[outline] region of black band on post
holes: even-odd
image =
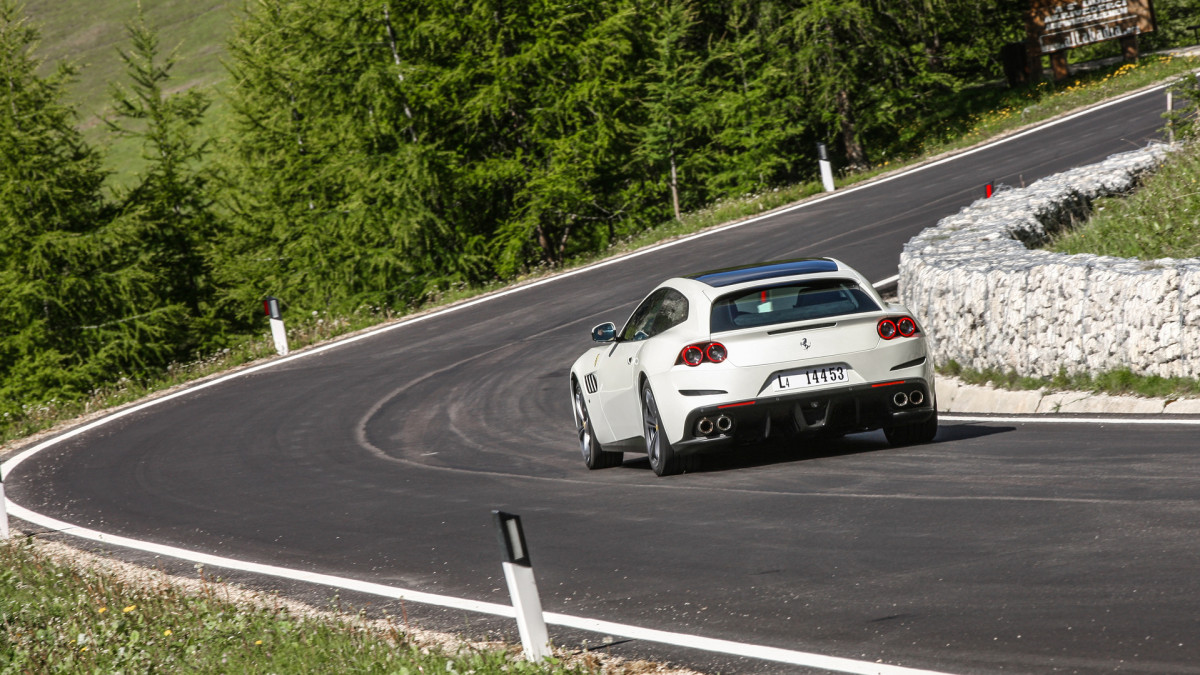
[[[496,510],[492,510],[493,519],[497,526],[499,541],[501,545],[504,561],[531,568],[531,564],[521,522],[519,516]]]

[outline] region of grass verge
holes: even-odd
[[[1053,238],[1046,248],[1059,253],[1076,254],[1083,253],[1149,260],[1161,258],[1192,258],[1200,256],[1200,148],[1194,144],[1172,155],[1161,168],[1147,179],[1132,195],[1099,199],[1093,204],[1091,217],[1076,228],[1062,232]]]
[[[1200,397],[1200,382],[1195,379],[1139,375],[1125,369],[1095,374],[1068,374],[1065,370],[1052,377],[1046,378],[1023,376],[1013,371],[1004,371],[996,369],[976,370],[965,368],[953,360],[937,368],[940,374],[957,378],[967,384],[983,385],[1010,390],[1078,391],[1110,395],[1128,395],[1168,399]]]
[[[423,673],[599,673],[602,661],[595,653],[565,654],[538,665],[521,660],[520,650],[507,649],[502,643],[465,643],[444,635],[409,629],[399,617],[372,618],[340,608],[318,611],[275,597],[241,592],[232,600],[227,586],[205,579],[201,567],[199,580],[187,581],[113,561],[91,558],[91,564],[81,565],[78,555],[59,545],[36,542],[31,536],[0,541],[0,673],[104,672],[305,673],[345,672],[410,674]],[[659,672],[644,662],[604,658],[604,673]],[[69,555],[70,565],[60,556]]]

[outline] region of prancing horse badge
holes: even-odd
[[[806,339],[808,338],[803,338],[800,343],[801,346],[806,350],[810,349],[811,345],[811,343]]]

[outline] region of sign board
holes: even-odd
[[[1052,53],[1088,44],[1109,40],[1129,37],[1155,30],[1152,0],[1032,0],[1032,9],[1030,19],[1030,36],[1035,42],[1041,53]]]

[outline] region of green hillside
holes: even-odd
[[[100,119],[111,110],[111,86],[115,81],[127,85],[127,77],[118,50],[128,51],[130,47],[126,24],[135,18],[137,4],[120,0],[41,0],[25,4],[26,13],[43,36],[36,53],[43,62],[39,72],[44,75],[51,73],[59,62],[69,62],[78,68],[76,79],[67,89],[66,102],[75,106],[79,115],[79,126],[87,142],[104,151],[104,165],[112,174],[109,182],[115,185],[131,186],[137,174],[145,170],[140,143],[135,139],[115,138]],[[228,76],[223,62],[232,23],[242,4],[218,0],[145,0],[142,4],[147,24],[157,33],[165,55],[175,49],[178,63],[173,70],[169,91],[179,91],[199,87],[216,90]],[[209,123],[214,126],[227,116],[223,98],[217,97],[208,115]]]
[[[42,74],[50,73],[55,63],[65,59],[79,66],[78,80],[68,89],[69,101],[76,104],[85,118],[80,121],[84,128],[96,125],[95,113],[107,107],[110,83],[122,80],[124,73],[117,49],[128,50],[129,41],[125,26],[136,17],[136,5],[126,0],[40,0],[26,4],[25,11],[43,34],[37,53],[43,59]],[[142,3],[148,25],[156,31],[165,50],[178,49],[178,64],[172,74],[174,88],[183,89],[201,85],[214,86],[227,76],[221,61],[225,55],[225,46],[238,3],[215,0],[146,0]]]

